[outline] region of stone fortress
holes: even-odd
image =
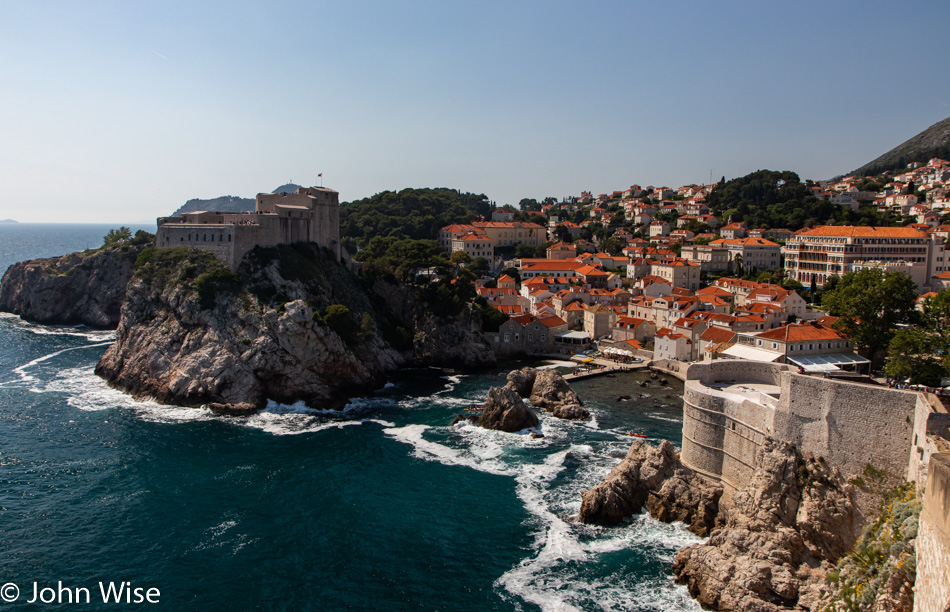
[[[950,605],[950,448],[944,440],[950,439],[950,413],[937,395],[805,375],[786,365],[740,360],[719,360],[707,363],[669,363],[659,366],[685,382],[683,432],[681,458],[684,465],[722,484],[725,496],[730,496],[751,480],[765,437],[789,442],[838,469],[846,479],[882,476],[890,487],[909,479],[925,489],[917,542],[918,567],[914,610],[943,610]],[[858,511],[864,514],[873,510],[868,497],[858,491]]]
[[[245,254],[256,246],[271,246],[296,242],[313,242],[332,251],[339,259],[342,255],[339,237],[339,193],[323,187],[301,187],[294,193],[260,193],[256,195],[255,213],[239,213],[198,211],[184,213],[180,216],[157,218],[156,247],[189,247],[210,251],[234,272]]]

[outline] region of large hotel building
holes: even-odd
[[[814,281],[817,286],[822,286],[831,276],[838,275],[868,267],[876,267],[886,271],[900,271],[906,273],[917,282],[919,290],[930,285],[932,276],[947,270],[944,254],[943,240],[939,238],[933,239],[928,233],[912,228],[898,227],[820,226],[794,234],[787,241],[785,247],[785,266],[788,276],[806,285]]]

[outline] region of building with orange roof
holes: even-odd
[[[702,333],[697,340],[698,350],[702,360],[711,359],[718,352],[727,348],[736,342],[737,337],[737,333],[731,329],[713,325],[709,325]]]
[[[473,258],[483,258],[490,262],[494,259],[494,249],[491,241],[486,235],[479,233],[466,233],[452,239],[449,253],[454,253],[458,251],[463,251]]]
[[[507,274],[505,274],[498,278],[497,283],[497,287],[500,289],[508,289],[517,290],[517,281],[512,277]]]
[[[898,227],[834,226],[819,226],[798,233],[788,239],[784,249],[788,276],[806,285],[814,282],[816,286],[822,286],[832,276],[840,276],[854,269],[855,264],[868,264],[875,261],[875,267],[885,267],[900,263],[903,270],[911,273],[920,288],[929,284],[932,275],[947,270],[943,243],[933,240],[929,234],[914,228]]]
[[[490,238],[495,248],[515,245],[520,243],[535,246],[542,244],[547,240],[547,229],[535,223],[525,222],[509,222],[477,221],[472,223]]]
[[[576,257],[576,249],[572,244],[566,243],[560,241],[553,244],[546,249],[546,255],[547,259],[555,259],[559,260],[564,259],[572,259]]]
[[[794,291],[787,290],[780,286],[763,282],[745,296],[746,307],[753,303],[762,303],[780,307],[788,316],[793,315],[798,319],[805,317],[807,304],[804,299]]]
[[[583,324],[584,331],[594,340],[609,336],[613,326],[620,315],[615,308],[600,304],[596,304],[589,307],[584,311]]]
[[[589,266],[588,264],[572,260],[532,260],[527,263],[522,259],[520,273],[523,279],[529,279],[540,276],[568,277],[568,278],[577,276],[577,270]]]
[[[752,334],[740,332],[737,344],[723,352],[724,356],[757,361],[765,361],[797,365],[807,371],[831,371],[840,370],[863,371],[870,368],[870,361],[854,353],[850,340],[842,333],[834,329],[813,321],[805,323],[791,323],[778,328]]]
[[[473,225],[467,224],[452,224],[441,228],[437,235],[437,239],[444,250],[451,253],[452,245],[452,241],[456,238],[468,234],[476,234],[481,233],[479,229]]]
[[[623,315],[619,315],[611,330],[611,338],[617,341],[636,340],[640,342],[648,342],[656,335],[656,326],[651,322],[644,319],[631,317]]]
[[[711,272],[715,273],[728,271],[730,268],[731,256],[728,250],[723,247],[710,244],[704,245],[695,245],[683,246],[681,250],[681,257],[687,261],[694,263],[699,264],[702,272]]]
[[[731,303],[718,296],[706,294],[701,295],[697,293],[696,296],[701,304],[701,309],[705,312],[714,312],[728,314],[731,309]]]
[[[658,276],[665,279],[675,288],[680,287],[689,289],[694,291],[699,289],[701,270],[701,265],[680,258],[671,261],[657,262],[650,265],[650,274]]]
[[[735,294],[715,285],[712,285],[696,291],[695,293],[698,297],[709,296],[714,296],[726,302],[731,306],[735,303]]]
[[[746,237],[746,226],[740,222],[735,223],[729,223],[721,228],[719,231],[721,237],[725,239],[733,239]]]
[[[739,260],[742,264],[743,268],[747,270],[756,269],[760,271],[768,271],[776,269],[782,266],[781,255],[781,246],[776,243],[761,237],[744,237],[731,239],[723,238],[712,241],[709,245],[726,249],[729,254],[729,258],[734,264]]]
[[[692,341],[687,335],[675,332],[670,328],[662,328],[657,331],[654,341],[654,360],[670,360],[689,361],[692,351]]]

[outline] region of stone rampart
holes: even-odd
[[[938,440],[950,440],[950,416],[940,397],[933,394],[926,394],[920,393],[918,397],[918,401],[915,407],[914,428],[908,468],[908,479],[916,481],[921,485],[926,485],[927,466],[931,457],[940,452],[945,452],[949,449],[938,446]]]
[[[823,458],[849,479],[863,475],[868,465],[875,473],[884,472],[888,482],[895,485],[908,477],[908,453],[912,443],[920,394],[875,386],[801,375],[784,365],[734,360],[719,360],[690,366],[684,391],[683,460],[687,466],[718,478],[729,487],[740,487],[748,478],[756,466],[756,454],[766,436],[793,443],[802,451]],[[756,385],[776,385],[781,391],[778,398],[756,389]]]
[[[942,611],[950,609],[950,453],[941,453],[932,456],[929,463],[926,487],[923,500],[916,546],[917,552],[917,573],[915,587],[914,612]]]
[[[886,473],[891,486],[895,486],[907,477],[908,452],[911,446],[918,393],[896,390],[885,387],[833,380],[785,372],[782,377],[781,394],[769,432],[774,438],[795,444],[801,451],[823,457],[847,478],[861,475],[867,466]]]
[[[756,455],[765,438],[765,424],[769,417],[769,409],[756,401],[733,393],[726,393],[703,385],[697,380],[689,380],[684,389],[684,416],[682,454],[683,462],[694,469],[720,480],[734,491],[742,487],[751,477],[755,469]]]

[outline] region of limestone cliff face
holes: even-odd
[[[353,396],[368,393],[383,384],[387,372],[416,360],[415,343],[398,351],[386,338],[400,322],[393,320],[385,301],[369,290],[331,256],[312,245],[298,244],[254,251],[245,259],[236,276],[225,271],[208,253],[178,249],[160,249],[146,253],[155,256],[140,265],[128,288],[115,343],[103,355],[95,371],[119,389],[167,403],[196,406],[207,404],[223,412],[244,412],[262,407],[270,399],[286,403],[301,401],[314,408],[336,408]],[[468,329],[462,320],[460,332],[453,332],[457,321],[441,321],[442,335],[460,334],[454,351],[478,352],[465,347]],[[418,333],[411,327],[403,332],[410,338]]]
[[[0,310],[19,315],[24,319],[47,324],[77,325],[82,324],[97,328],[112,329],[118,325],[126,286],[133,273],[133,264],[145,245],[127,245],[122,247],[70,254],[54,258],[30,260],[14,264],[8,268],[0,282]]]
[[[827,589],[825,578],[833,563],[853,547],[860,527],[853,501],[854,487],[844,482],[840,474],[823,463],[801,455],[793,445],[766,440],[753,480],[730,499],[720,499],[723,490],[681,465],[671,443],[663,442],[658,449],[636,440],[624,460],[597,487],[582,493],[581,521],[615,525],[645,507],[656,519],[684,521],[696,534],[711,536],[706,542],[680,550],[673,568],[675,575],[705,609],[772,612],[787,609],[819,610]]]
[[[697,535],[706,536],[716,524],[723,489],[705,480],[681,464],[677,453],[670,441],[663,441],[658,448],[640,440],[635,440],[624,459],[611,472],[605,480],[590,490],[582,492],[582,505],[578,518],[581,522],[615,526],[646,507],[659,520],[685,522]]]
[[[767,440],[752,481],[723,506],[724,526],[712,534],[706,543],[692,546],[680,551],[672,569],[678,581],[686,583],[691,594],[706,608],[718,610],[750,610],[773,611],[788,609],[819,610],[826,587],[825,576],[836,561],[853,547],[858,534],[853,486],[844,482],[840,474],[819,461],[803,457],[793,445]]]
[[[481,322],[469,306],[458,316],[450,319],[434,316],[429,310],[427,304],[414,298],[410,289],[378,281],[372,287],[373,294],[386,308],[393,318],[401,323],[404,328],[413,330],[412,349],[403,354],[411,365],[430,365],[446,367],[475,368],[494,365],[497,360],[495,354],[484,340],[481,333]]]

